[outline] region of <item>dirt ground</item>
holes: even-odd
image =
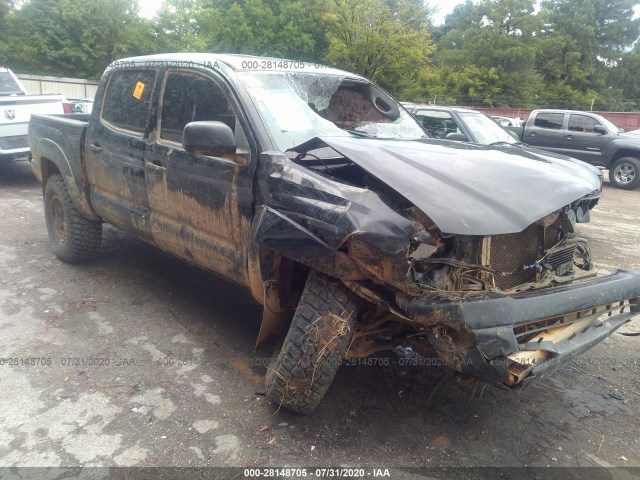
[[[79,266],[64,264],[51,253],[44,224],[41,191],[26,162],[0,166],[0,359],[0,467],[29,466],[284,466],[289,465],[385,467],[520,466],[640,466],[640,337],[616,334],[552,376],[518,395],[493,388],[475,390],[438,368],[415,369],[403,365],[392,355],[372,366],[342,366],[322,406],[311,416],[295,415],[269,403],[263,396],[263,378],[271,350],[254,351],[261,310],[244,290],[160,252],[108,226],[99,259]],[[592,215],[592,223],[580,227],[591,243],[595,262],[605,270],[618,267],[640,269],[640,191],[613,190],[606,182],[604,197]],[[640,319],[623,327],[622,332],[640,332]]]

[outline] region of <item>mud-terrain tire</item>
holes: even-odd
[[[82,216],[75,207],[70,197],[63,177],[57,173],[49,177],[44,190],[44,202],[45,218],[49,237],[54,253],[63,261],[73,263],[85,261],[95,257],[99,253],[102,237],[102,225],[100,221],[89,220]]]
[[[640,183],[640,161],[638,158],[630,157],[624,157],[613,162],[609,168],[609,179],[611,184],[617,188],[629,190],[635,189]]]
[[[290,327],[281,347],[276,350],[267,370],[265,381],[267,398],[280,406],[301,413],[311,413],[320,403],[327,391],[336,373],[349,346],[357,314],[358,300],[344,285],[322,274],[311,271],[292,320]]]

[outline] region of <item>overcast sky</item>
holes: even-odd
[[[444,23],[445,17],[452,12],[457,5],[465,2],[457,0],[441,1],[431,0],[433,1],[428,2],[431,6],[437,9],[437,13],[432,17],[432,20],[435,25],[439,25]]]

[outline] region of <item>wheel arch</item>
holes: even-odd
[[[84,183],[83,179],[79,179],[75,176],[69,160],[67,156],[61,148],[54,142],[48,139],[41,139],[37,146],[36,155],[34,158],[34,169],[41,182],[43,191],[49,178],[54,174],[60,174],[63,178],[72,201],[79,212],[88,219],[93,220],[100,220],[100,218],[89,204],[88,197],[83,190]]]
[[[629,157],[636,158],[640,162],[640,150],[624,148],[616,151],[612,157],[611,162],[610,160],[609,167],[615,162],[620,159],[625,157]]]
[[[280,331],[288,324],[292,317],[299,300],[309,272],[309,267],[274,252],[267,248],[252,241],[249,252],[249,285],[253,298],[264,307],[258,336],[256,340],[256,349],[261,347],[274,335]]]

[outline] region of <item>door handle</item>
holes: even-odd
[[[531,132],[530,131],[529,136],[536,136],[536,132]]]
[[[94,153],[101,153],[103,150],[101,146],[96,144],[91,144],[89,148]]]
[[[569,134],[565,136],[567,137],[565,138],[569,139],[573,139],[572,135]]]
[[[158,171],[166,171],[166,167],[162,164],[160,160],[156,159],[152,159],[149,163],[152,167],[154,169]]]

